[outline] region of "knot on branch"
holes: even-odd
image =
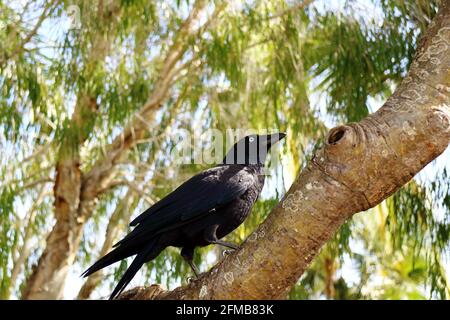
[[[427,119],[429,126],[439,132],[444,132],[448,134],[450,133],[450,106],[447,104],[440,104],[442,105],[431,107],[432,110],[428,115]]]
[[[345,134],[347,130],[346,126],[340,126],[330,130],[330,131],[327,138],[327,143],[331,145],[335,145],[341,141]]]
[[[359,161],[358,158],[362,158],[366,154],[367,142],[369,134],[365,132],[369,130],[364,125],[353,123],[355,124],[344,125],[338,126],[330,130],[326,138],[326,142],[323,151],[323,155],[326,161],[324,164],[330,173],[335,173],[340,176],[345,175],[348,170],[352,170]]]
[[[354,194],[358,204],[360,211],[365,210],[375,205],[366,195],[366,191],[374,177],[377,173],[378,167],[371,165],[375,162],[380,162],[378,158],[393,154],[383,136],[383,129],[375,123],[369,119],[369,120],[338,126],[330,130],[326,138],[325,147],[318,151],[315,157],[315,163],[325,174],[344,186]]]

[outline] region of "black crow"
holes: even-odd
[[[111,264],[136,254],[133,261],[120,280],[110,296],[112,300],[122,292],[143,264],[155,258],[168,246],[180,247],[182,256],[191,267],[197,277],[199,272],[193,262],[194,249],[198,247],[216,244],[237,250],[237,245],[220,240],[238,227],[248,216],[264,185],[264,163],[271,146],[286,136],[283,132],[269,135],[250,135],[238,141],[227,154],[221,164],[198,174],[188,180],[171,193],[138,216],[130,224],[134,229],[114,246],[113,250],[100,259],[83,273],[85,277]]]

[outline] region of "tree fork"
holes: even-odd
[[[205,0],[197,0],[189,16],[180,28],[175,40],[167,55],[155,89],[149,99],[139,111],[137,119],[131,126],[125,128],[123,133],[118,136],[109,147],[106,156],[98,160],[88,172],[82,173],[80,169],[79,149],[89,136],[84,134],[85,124],[94,125],[86,119],[86,115],[91,115],[96,112],[95,101],[88,96],[82,95],[78,98],[77,106],[72,117],[73,130],[78,138],[75,153],[65,152],[56,166],[56,176],[54,188],[55,200],[55,212],[56,222],[46,241],[46,247],[37,264],[33,268],[31,276],[28,278],[22,294],[23,299],[61,299],[68,269],[73,262],[80,242],[85,222],[89,219],[94,209],[96,200],[100,194],[106,190],[113,177],[116,161],[126,156],[128,152],[145,133],[149,129],[144,125],[153,118],[155,112],[166,99],[176,72],[175,67],[187,49],[189,37],[195,36],[196,31],[193,26],[206,4]],[[107,9],[99,6],[99,12],[106,20],[116,21],[121,12],[118,2],[112,2]],[[96,55],[95,60],[101,60],[107,52],[103,50],[101,55]],[[102,47],[104,43],[95,40],[94,45]],[[91,66],[95,65],[91,60]]]
[[[379,110],[358,123],[352,123],[334,128],[328,133],[324,146],[317,151],[307,166],[299,175],[283,199],[262,224],[249,236],[240,249],[221,261],[207,273],[201,275],[200,279],[171,291],[166,291],[157,285],[134,288],[122,294],[119,299],[284,299],[324,244],[329,240],[342,224],[356,213],[374,207],[395,192],[448,147],[450,136],[450,2],[446,0],[422,37],[408,74],[393,94]]]
[[[94,123],[92,119],[96,117],[98,109],[95,97],[87,90],[79,93],[74,111],[70,123],[69,133],[62,143],[59,149],[59,159],[55,165],[56,176],[53,190],[55,199],[54,206],[54,211],[56,222],[46,240],[46,246],[39,260],[37,265],[33,266],[32,272],[27,280],[22,293],[22,299],[57,299],[62,297],[66,277],[69,267],[74,261],[81,238],[84,224],[87,204],[83,203],[81,196],[83,183],[83,175],[80,168],[80,148],[87,139]],[[104,59],[109,49],[107,34],[98,33],[93,41],[94,45],[89,54],[86,69],[92,72],[96,64]],[[110,3],[106,11],[99,5],[98,10],[98,17],[104,17],[104,21],[108,24],[115,22],[120,13],[120,9],[116,3]]]

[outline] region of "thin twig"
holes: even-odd
[[[36,199],[29,211],[29,215],[24,233],[23,240],[23,244],[19,251],[19,256],[13,263],[13,268],[11,272],[10,280],[8,286],[6,290],[9,297],[11,291],[14,287],[18,277],[20,273],[25,262],[29,256],[30,252],[30,238],[32,233],[33,227],[33,222],[35,218],[37,213],[37,209],[43,201],[48,194],[44,185],[42,187]]]
[[[0,60],[0,66],[4,64],[8,59],[10,59],[21,52],[24,48],[25,45],[30,41],[32,37],[36,35],[38,30],[41,26],[45,19],[49,16],[50,16],[56,7],[56,4],[60,1],[58,0],[54,0],[49,3],[44,9],[43,13],[42,14],[33,28],[22,40],[10,54],[5,54],[2,59],[1,57]]]
[[[278,12],[273,15],[268,17],[267,20],[271,20],[279,18],[283,16],[292,12],[293,11],[300,10],[305,8],[313,2],[315,0],[305,0],[300,3],[284,10],[282,10]]]

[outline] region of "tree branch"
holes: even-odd
[[[298,11],[303,9],[310,5],[314,0],[305,0],[295,5],[284,10],[282,10],[278,12],[267,18],[269,20],[271,20],[279,18],[294,11]]]
[[[24,233],[23,239],[23,243],[20,249],[18,258],[13,261],[13,270],[12,268],[10,279],[6,293],[7,297],[6,298],[10,295],[11,291],[15,286],[18,277],[26,261],[30,254],[30,238],[32,234],[34,223],[38,208],[43,201],[46,195],[47,190],[46,190],[45,186],[42,186],[37,198],[30,209]]]
[[[168,51],[153,91],[147,101],[138,112],[134,115],[133,119],[106,149],[105,153],[84,176],[82,195],[82,199],[93,199],[98,196],[99,191],[105,189],[104,186],[108,184],[112,178],[114,170],[114,166],[123,159],[138,141],[142,140],[148,129],[152,124],[155,113],[160,106],[165,100],[168,94],[177,70],[176,65],[181,59],[187,48],[189,38],[197,33],[194,26],[199,16],[205,5],[205,1],[197,1],[189,16],[182,26],[173,44]]]
[[[56,174],[54,188],[54,213],[56,222],[46,241],[46,246],[36,266],[28,279],[21,296],[25,299],[55,299],[61,297],[68,265],[72,264],[81,238],[84,221],[79,215],[81,203],[80,197],[82,184],[82,173],[80,169],[80,149],[89,136],[94,123],[93,119],[97,113],[96,97],[92,96],[91,89],[87,86],[78,93],[75,108],[70,122],[69,133],[62,142],[59,151],[59,156],[56,166]],[[95,36],[93,44],[85,61],[85,69],[87,77],[92,76],[98,63],[102,62],[108,53],[111,43],[107,37],[108,33],[99,32]],[[116,2],[109,2],[107,8],[103,8],[101,1],[97,8],[97,19],[101,19],[110,28],[106,31],[111,31],[113,24],[117,22],[116,18],[120,13],[120,3]]]
[[[47,17],[49,17],[56,7],[60,0],[53,0],[45,7],[41,15],[33,28],[8,55],[6,52],[0,59],[0,66],[2,66],[7,60],[12,58],[24,50],[24,46],[37,34],[37,32]]]
[[[391,195],[446,149],[450,141],[450,3],[445,1],[422,39],[408,74],[394,93],[378,111],[359,122],[336,127],[328,132],[325,145],[316,152],[313,158],[297,178],[281,202],[240,248],[194,282],[171,291],[164,291],[156,286],[135,288],[124,293],[120,298],[125,299],[277,299],[284,298],[318,253],[323,244],[327,242],[344,222],[356,213],[373,207]]]
[[[41,179],[28,183],[17,189],[16,192],[19,193],[23,192],[25,190],[33,188],[38,185],[43,184],[51,183],[54,181],[50,178],[41,178]]]

